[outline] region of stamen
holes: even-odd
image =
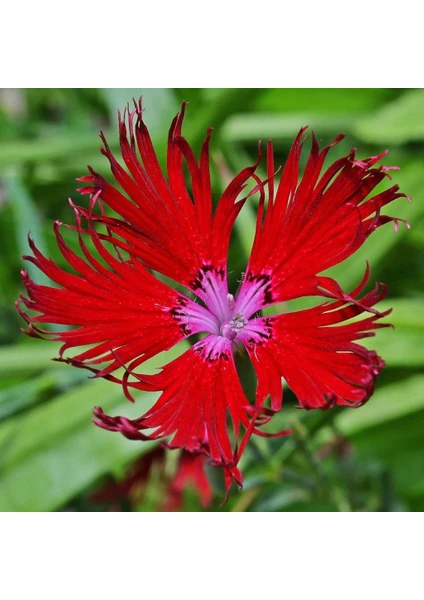
[[[230,320],[223,323],[221,327],[221,335],[231,340],[234,340],[248,322],[242,313],[236,313]]]
[[[227,300],[228,306],[231,311],[233,311],[235,307],[235,303],[234,296],[230,293],[228,293],[227,296]]]

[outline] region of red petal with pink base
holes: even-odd
[[[310,309],[264,318],[251,319],[243,334],[243,340],[258,376],[256,404],[262,407],[266,398],[270,396],[272,412],[279,411],[282,403],[282,376],[296,395],[302,408],[328,408],[335,405],[359,407],[369,399],[373,391],[376,378],[385,364],[374,351],[369,351],[355,341],[375,335],[375,330],[390,325],[376,322],[390,312],[378,313],[361,320],[351,320],[366,311],[371,311],[373,306],[385,296],[385,289],[376,289],[352,304],[341,301],[323,304]]]
[[[210,335],[193,346],[182,355],[164,367],[159,374],[137,376],[138,381],[129,383],[130,387],[150,391],[162,391],[161,395],[153,407],[142,416],[131,421],[121,417],[109,417],[97,410],[96,415],[98,424],[104,428],[119,431],[131,439],[160,439],[172,437],[167,446],[171,448],[183,448],[193,453],[206,452],[210,457],[213,464],[232,468],[236,466],[238,460],[237,447],[243,443],[246,433],[249,437],[252,432],[251,410],[238,378],[231,350],[231,340],[217,336]],[[231,423],[231,436],[229,432],[228,419]]]
[[[55,231],[59,247],[65,259],[74,273],[63,270],[41,253],[30,238],[29,242],[34,256],[23,257],[35,265],[61,288],[35,284],[24,271],[23,280],[29,297],[21,297],[17,308],[30,327],[27,331],[30,335],[62,342],[60,358],[76,366],[91,368],[100,376],[108,376],[116,370],[135,360],[140,364],[160,352],[170,348],[183,338],[200,331],[215,331],[217,326],[206,310],[158,280],[137,259],[124,260],[118,253],[112,254],[101,240],[92,223],[88,231],[83,229],[77,211],[77,230],[83,259],[67,246],[60,231],[60,223],[56,224]],[[73,329],[62,331],[48,331],[38,326],[43,323],[77,326]],[[87,345],[91,347],[71,357],[63,358],[70,350]],[[84,239],[88,235],[97,250],[96,256],[88,248]],[[31,317],[19,308],[21,303],[29,310],[40,314]],[[105,267],[101,259],[110,266]]]
[[[81,178],[82,182],[91,184],[80,189],[81,193],[94,195],[93,210],[98,200],[108,205],[121,219],[105,219],[111,230],[120,238],[122,247],[133,246],[136,254],[146,266],[166,275],[192,289],[199,272],[204,265],[212,265],[215,269],[224,271],[226,267],[230,235],[234,222],[244,203],[239,197],[247,182],[254,172],[258,163],[242,170],[227,187],[219,200],[214,215],[212,208],[212,197],[209,168],[209,153],[210,129],[203,145],[198,163],[190,146],[181,133],[185,110],[185,103],[171,125],[168,140],[167,165],[168,180],[159,163],[148,131],[143,119],[141,103],[136,103],[133,111],[126,110],[123,118],[119,117],[120,147],[126,169],[119,164],[102,134],[104,146],[102,153],[108,158],[114,178],[124,193],[108,183],[105,178],[90,169],[91,175]],[[183,168],[184,161],[188,164],[192,191],[188,191]]]
[[[343,261],[355,252],[378,227],[390,221],[398,222],[398,218],[381,215],[382,208],[396,199],[406,196],[398,191],[397,184],[373,196],[372,192],[387,176],[387,171],[393,167],[374,167],[386,154],[386,152],[361,161],[355,160],[355,150],[337,160],[321,174],[327,153],[345,136],[341,135],[320,152],[316,138],[313,134],[312,148],[303,174],[299,180],[299,164],[303,143],[304,128],[299,133],[292,147],[275,193],[275,182],[271,179],[268,184],[269,197],[266,207],[263,197],[259,208],[255,238],[243,286],[247,286],[259,277],[266,278],[267,294],[261,297],[262,306],[308,295],[328,295],[329,290],[324,286],[330,282],[317,276],[323,271]],[[274,172],[274,161],[272,143],[268,147],[268,177]],[[338,286],[330,283],[332,296]]]

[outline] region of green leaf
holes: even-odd
[[[270,138],[275,142],[282,140],[291,142],[302,127],[307,125],[321,136],[326,134],[336,135],[342,131],[349,130],[356,117],[352,114],[324,116],[312,112],[306,113],[276,114],[241,114],[232,116],[226,124],[222,132],[223,139],[227,142],[256,142]]]
[[[411,242],[422,250],[424,247],[424,220],[422,217],[419,221],[417,220],[414,224],[414,226],[411,231]]]
[[[382,387],[376,391],[367,404],[358,409],[345,410],[336,418],[335,422],[337,426],[343,434],[350,436],[365,429],[384,424],[389,421],[394,421],[403,416],[413,414],[420,411],[424,411],[424,375],[418,375],[397,383]],[[406,432],[404,432],[405,440],[407,437]]]
[[[51,442],[39,447],[30,455],[25,456],[10,469],[3,471],[0,476],[0,511],[51,511],[59,508],[106,473],[115,471],[131,460],[151,448],[151,444],[147,442],[143,444],[128,440],[121,435],[99,429],[92,424],[88,415],[86,421],[73,431],[63,433],[56,442]],[[118,413],[125,410],[125,405],[111,404],[110,408]],[[38,435],[42,436],[42,429]]]
[[[424,455],[422,451],[422,445],[424,425],[424,376],[420,375],[379,388],[366,405],[357,410],[344,410],[336,420],[336,424],[341,433],[347,436],[352,443],[358,461],[364,465],[378,459],[392,476],[398,496],[407,501],[410,494],[424,494]]]
[[[358,112],[370,111],[377,108],[392,98],[397,92],[393,90],[381,88],[354,89],[344,88],[337,89],[315,88],[286,88],[282,89],[264,89],[256,104],[258,110],[267,111],[274,111],[280,113],[287,113],[303,111],[310,111],[314,115],[331,115],[353,111]]]
[[[411,368],[424,365],[424,348],[422,341],[424,334],[424,302],[417,299],[408,299],[404,298],[381,302],[377,307],[382,312],[389,308],[394,310],[383,320],[392,324],[395,329],[385,329],[377,331],[375,337],[367,338],[361,341],[364,346],[375,351],[382,356],[388,367],[407,367]]]
[[[392,474],[396,492],[401,498],[407,498],[408,494],[421,493],[424,489],[424,455],[422,451],[422,444],[424,424],[424,409],[398,416],[384,422],[380,422],[371,427],[357,431],[349,436],[353,444],[358,461],[363,464],[372,460],[379,460],[384,467]],[[400,406],[405,401],[405,396],[401,395],[399,390],[397,396],[397,401]],[[408,385],[404,393],[408,394]]]
[[[12,208],[15,232],[18,247],[21,254],[25,254],[29,252],[28,241],[28,234],[37,239],[37,245],[41,252],[45,253],[45,245],[43,237],[41,217],[28,191],[19,175],[16,173],[3,176],[3,182],[6,188],[7,200]],[[30,273],[39,272],[32,264],[28,264],[27,268]],[[41,283],[45,283],[47,278],[41,274],[39,278]]]
[[[3,423],[0,432],[0,510],[53,510],[62,505],[95,480],[106,473],[118,470],[134,456],[141,453],[146,446],[126,439],[117,434],[98,429],[91,422],[91,412],[94,405],[100,405],[108,412],[134,418],[146,410],[158,395],[151,393],[138,394],[135,406],[124,400],[121,387],[105,380],[94,380],[61,395],[44,404],[9,419]],[[145,372],[151,372],[157,367],[173,359],[188,345],[184,342],[151,360]]]
[[[34,140],[24,140],[0,143],[0,170],[12,166],[18,167],[27,163],[60,160],[65,161],[70,157],[77,155],[91,155],[99,150],[101,143],[96,132],[73,132],[66,135],[58,133],[50,135],[46,138],[41,138]],[[111,149],[116,148],[117,142],[116,137],[109,132],[105,131],[106,138],[111,141]],[[76,176],[81,174],[76,173]]]
[[[15,374],[19,374],[30,375],[45,369],[49,367],[54,368],[59,367],[58,363],[52,362],[52,358],[58,356],[60,344],[54,342],[44,343],[35,343],[33,341],[26,343],[16,344],[9,347],[0,347],[0,378]]]
[[[407,331],[396,328],[394,331],[389,329],[378,331],[375,337],[365,339],[360,342],[369,349],[375,350],[386,362],[387,367],[406,367],[410,368],[424,366],[424,347],[422,342],[424,333],[424,330],[414,331]]]
[[[33,377],[27,381],[16,383],[8,386],[4,389],[0,390],[0,422],[20,412],[46,400],[59,392],[63,391],[87,379],[87,374],[83,370],[71,369],[67,366],[62,368],[50,369],[38,376]]]
[[[382,107],[372,115],[359,119],[353,131],[356,136],[365,141],[377,144],[402,144],[412,141],[424,139],[424,90],[420,89],[407,91],[401,96],[392,102]]]
[[[280,487],[275,487],[272,491],[262,494],[258,500],[254,503],[251,510],[255,512],[272,512],[290,510],[290,506],[307,501],[309,505],[311,501],[310,495],[304,490],[297,488]]]
[[[397,328],[406,329],[411,328],[415,330],[418,328],[424,328],[424,299],[412,298],[398,298],[391,300],[385,300],[378,304],[378,309],[382,312],[392,307],[392,311],[386,319]]]

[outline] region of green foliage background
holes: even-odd
[[[227,178],[254,160],[258,139],[273,138],[279,164],[283,163],[294,137],[301,126],[311,125],[323,145],[343,130],[348,136],[330,155],[331,161],[356,146],[360,158],[391,149],[385,163],[402,167],[392,177],[414,201],[397,200],[388,212],[411,222],[410,232],[402,224],[396,234],[390,224],[378,230],[355,256],[332,270],[345,288],[353,287],[363,274],[366,259],[370,260],[372,279],[388,283],[389,295],[383,306],[395,308],[389,318],[396,328],[384,330],[366,343],[377,350],[387,363],[369,403],[358,410],[338,409],[325,412],[297,411],[292,394],[287,390],[284,409],[274,420],[273,429],[293,427],[293,434],[286,439],[251,441],[241,464],[245,474],[244,491],[233,490],[228,503],[222,507],[222,482],[213,468],[209,473],[217,496],[211,511],[416,511],[424,509],[424,314],[423,293],[424,265],[424,90],[374,89],[33,89],[0,90],[0,511],[102,510],[91,499],[91,493],[112,479],[122,479],[129,464],[151,447],[96,428],[91,422],[91,408],[99,403],[107,412],[131,416],[141,414],[143,402],[151,402],[140,393],[135,408],[124,399],[120,387],[108,382],[87,380],[87,373],[50,361],[57,353],[57,344],[26,338],[19,329],[23,325],[12,304],[21,292],[21,255],[28,252],[27,235],[29,230],[40,248],[60,264],[65,263],[56,246],[52,228],[53,220],[73,221],[73,215],[66,198],[78,199],[75,178],[86,173],[86,164],[108,173],[107,161],[100,155],[98,132],[102,127],[113,149],[117,146],[116,109],[121,108],[133,97],[144,96],[145,116],[160,155],[164,159],[167,130],[183,99],[190,101],[184,135],[198,149],[210,124],[215,128],[212,145],[214,193],[217,197]],[[230,258],[233,288],[244,267],[254,231],[255,201],[243,208],[233,237]],[[163,491],[153,475],[143,501],[124,507],[133,510],[154,510]],[[240,370],[248,393],[252,393],[253,383],[247,362],[240,359]],[[183,510],[198,510],[200,506],[195,492],[187,490]],[[152,370],[181,351],[181,346],[152,361]],[[29,268],[30,274],[42,283],[43,275]]]

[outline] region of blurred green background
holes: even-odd
[[[20,278],[21,255],[28,252],[27,235],[30,230],[39,248],[64,267],[64,261],[56,246],[52,228],[53,221],[74,222],[67,198],[79,199],[75,178],[85,174],[87,164],[108,174],[108,162],[100,155],[99,129],[103,129],[112,148],[117,148],[116,110],[135,97],[144,96],[145,118],[163,161],[168,128],[183,99],[189,101],[184,134],[198,150],[209,125],[215,128],[212,141],[213,187],[216,198],[229,178],[255,159],[258,139],[274,141],[278,164],[283,163],[294,137],[302,125],[311,125],[323,145],[343,131],[348,135],[330,154],[331,161],[356,146],[359,159],[390,148],[385,163],[402,167],[391,176],[413,200],[411,204],[400,198],[387,211],[411,222],[410,232],[401,224],[396,234],[390,224],[378,230],[349,262],[332,270],[345,289],[353,287],[363,275],[366,259],[370,260],[372,280],[385,281],[390,293],[383,306],[395,308],[388,320],[396,326],[367,341],[367,345],[376,349],[387,363],[369,403],[360,409],[340,409],[324,412],[296,411],[293,395],[287,390],[283,411],[275,418],[272,429],[293,427],[293,434],[286,439],[252,440],[241,462],[246,479],[243,492],[233,489],[228,503],[222,507],[222,483],[216,470],[207,468],[216,497],[210,510],[229,511],[419,511],[424,509],[424,298],[424,90],[376,89],[5,89],[0,94],[0,511],[107,510],[112,506],[93,501],[93,494],[112,482],[121,481],[134,460],[153,447],[96,428],[91,421],[91,409],[99,403],[110,414],[140,415],[144,408],[141,393],[134,408],[124,399],[120,387],[109,382],[88,380],[87,372],[50,361],[57,353],[57,344],[26,338],[19,329],[23,326],[13,304],[22,289]],[[243,208],[232,240],[229,267],[233,290],[245,265],[253,234],[256,204],[254,200]],[[122,510],[156,510],[166,492],[162,479],[152,472],[141,499],[129,498],[117,505]],[[239,359],[240,372],[248,394],[253,394],[254,383],[248,361]],[[194,489],[186,489],[181,510],[200,510],[199,498]],[[168,453],[167,476],[172,478],[176,453]],[[152,361],[152,368],[168,361],[176,352],[172,351]],[[29,266],[28,271],[39,283],[46,280]]]

